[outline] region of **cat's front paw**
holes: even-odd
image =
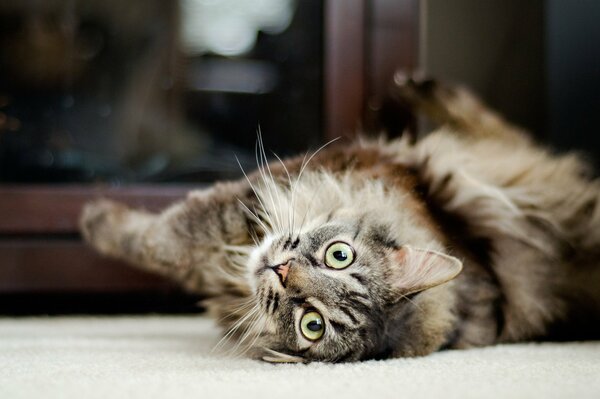
[[[438,123],[445,124],[464,125],[466,121],[479,122],[482,112],[486,112],[479,100],[466,88],[445,83],[426,77],[422,74],[418,73],[411,75],[399,71],[394,74],[394,85],[392,89],[392,94],[397,102],[407,104],[413,108],[418,109]]]
[[[85,240],[101,252],[111,254],[113,247],[118,244],[115,241],[117,227],[127,210],[126,206],[117,202],[106,199],[101,199],[85,204],[81,213],[79,223],[80,230]]]
[[[408,74],[400,70],[394,74],[394,95],[401,98],[406,102],[415,106],[420,105],[426,102],[432,102],[436,101],[439,94],[445,90],[449,90],[448,88],[442,85],[435,80],[427,77],[421,72],[417,72],[410,74]]]

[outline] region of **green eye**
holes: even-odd
[[[326,251],[325,256],[325,264],[329,267],[336,269],[343,269],[349,266],[354,260],[354,253],[352,247],[345,243],[341,242],[336,242],[329,246]]]
[[[322,337],[324,332],[325,328],[323,320],[321,316],[318,312],[313,311],[309,311],[303,315],[300,324],[300,328],[303,336],[308,340],[315,341]]]

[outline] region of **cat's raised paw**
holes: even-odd
[[[415,72],[411,74],[408,74],[400,70],[394,74],[394,94],[402,98],[406,101],[415,105],[419,105],[423,102],[433,100],[436,95],[436,90],[442,90],[445,88],[435,80],[427,77],[421,72]]]
[[[79,221],[80,229],[85,240],[101,251],[109,253],[112,240],[114,236],[114,228],[127,210],[126,206],[117,202],[106,199],[101,199],[85,204],[82,210]]]

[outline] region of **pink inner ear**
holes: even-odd
[[[457,258],[431,250],[418,249],[408,246],[404,246],[393,253],[393,260],[392,287],[396,288],[404,294],[413,293],[437,286],[451,280],[457,276],[462,269],[462,264]]]

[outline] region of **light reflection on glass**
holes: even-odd
[[[0,181],[25,183],[106,182],[112,183],[206,181],[239,177],[241,173],[236,157],[247,170],[255,166],[254,152],[257,126],[261,126],[266,145],[283,156],[316,144],[321,133],[322,0],[65,0],[31,1],[0,0],[0,94]]]
[[[198,55],[206,53],[213,53],[226,56],[232,56],[244,54],[251,50],[255,45],[258,32],[262,31],[271,34],[277,34],[285,30],[289,25],[291,21],[295,4],[295,0],[182,0],[181,5],[182,25],[181,29],[183,46],[185,52],[190,55]]]

